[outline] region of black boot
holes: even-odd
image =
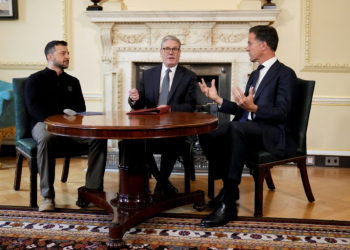
[[[221,202],[225,192],[225,190],[226,189],[222,188],[217,196],[215,197],[207,203],[207,207],[212,208],[214,208],[219,205],[220,201]],[[239,200],[239,189],[237,188],[238,189],[237,194],[235,199],[238,200]]]
[[[230,221],[238,219],[237,218],[237,208],[235,204],[233,206],[227,205],[223,202],[220,202],[213,212],[202,219],[201,224],[202,226],[209,227],[222,226],[226,224]]]
[[[221,201],[225,191],[224,192],[224,188],[222,188],[217,196],[215,197],[207,203],[207,207],[212,208],[214,208],[218,206]]]
[[[178,189],[173,186],[173,185],[168,178],[164,183],[162,183],[164,194],[176,194],[178,193]]]

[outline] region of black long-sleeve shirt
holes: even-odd
[[[31,116],[31,127],[33,128],[37,122],[43,122],[47,117],[59,114],[63,114],[63,109],[71,109],[77,112],[85,112],[86,108],[80,84],[78,79],[63,72],[59,75],[53,70],[46,68],[45,69],[29,76],[25,88],[25,99],[28,111]]]

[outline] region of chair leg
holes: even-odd
[[[265,170],[267,171],[267,173],[265,177],[266,182],[268,187],[270,190],[274,190],[275,188],[275,187],[271,174],[270,169]]]
[[[15,173],[14,184],[13,189],[15,190],[19,190],[20,188],[21,182],[22,168],[23,160],[23,156],[20,152],[16,150],[16,169]]]
[[[309,181],[306,165],[306,158],[299,161],[297,163],[297,167],[299,168],[302,180],[303,186],[304,186],[304,190],[309,202],[311,202],[315,201],[311,188]]]
[[[69,169],[70,161],[70,157],[66,157],[64,161],[62,172],[61,178],[61,182],[66,183],[68,177]]]
[[[262,217],[263,215],[263,184],[265,176],[266,171],[266,167],[263,167],[257,166],[253,172],[253,176],[255,183],[255,193],[254,216],[257,217]]]
[[[29,207],[38,207],[37,202],[37,177],[38,171],[37,162],[36,158],[27,158],[28,162],[28,165],[30,173],[30,202]]]

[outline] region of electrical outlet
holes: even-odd
[[[315,165],[315,156],[307,156],[306,160],[306,164],[309,165]]]
[[[325,157],[325,165],[328,166],[339,166],[339,157]]]

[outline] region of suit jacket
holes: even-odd
[[[197,104],[197,94],[196,96],[197,81],[196,74],[193,72],[179,65],[178,65],[176,70],[168,97],[168,105],[170,105],[172,111],[189,112],[194,112]],[[158,102],[160,89],[160,81],[162,65],[160,65],[153,68],[147,70],[143,72],[139,85],[138,89],[139,95],[139,99],[132,105],[129,98],[129,103],[132,108],[136,110],[146,108],[153,108],[158,106]]]
[[[291,135],[291,130],[290,126],[291,122],[291,113],[298,94],[298,87],[297,78],[295,72],[290,68],[281,63],[277,60],[270,68],[259,85],[254,97],[254,102],[258,107],[255,117],[252,121],[261,123],[263,127],[263,143],[267,150],[278,157],[284,157],[293,153],[298,147],[298,145]],[[238,121],[242,116],[244,110],[235,103],[224,99],[220,111],[225,113],[234,114],[235,116],[234,121]],[[249,93],[249,89],[252,83],[254,76],[257,72],[253,71],[248,81],[245,92],[246,97]]]

